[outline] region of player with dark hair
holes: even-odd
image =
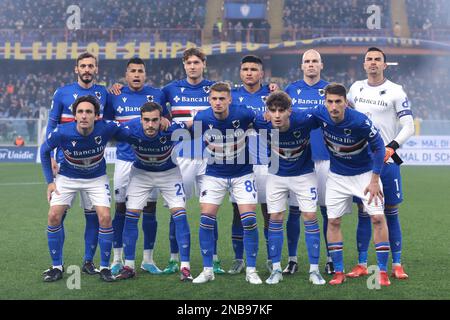
[[[172,160],[172,152],[176,142],[172,140],[172,134],[175,130],[184,128],[184,124],[174,124],[165,131],[160,130],[163,109],[157,102],[147,102],[141,107],[140,118],[136,118],[127,122],[127,128],[130,133],[130,144],[136,156],[130,173],[129,184],[126,191],[126,216],[123,234],[125,261],[125,265],[118,276],[117,279],[128,279],[135,276],[135,249],[139,231],[137,225],[148,196],[155,189],[160,190],[161,194],[170,210],[172,218],[175,224],[175,234],[181,257],[181,271],[180,280],[185,281],[192,281],[189,262],[190,250],[190,233],[185,206],[185,198],[180,170]]]
[[[365,115],[347,107],[346,90],[341,84],[332,83],[325,88],[325,106],[318,106],[311,110],[312,115],[323,130],[324,136],[330,155],[330,170],[326,184],[326,202],[328,218],[328,228],[327,232],[328,248],[335,267],[335,274],[329,284],[334,285],[342,284],[345,280],[343,257],[343,238],[341,230],[341,221],[343,214],[351,212],[353,196],[360,198],[367,210],[374,227],[374,240],[378,266],[380,270],[379,284],[383,286],[389,286],[390,282],[387,273],[387,262],[389,255],[389,241],[386,221],[383,210],[383,195],[380,174],[382,169],[385,150],[379,131]]]
[[[98,242],[100,246],[101,260],[99,273],[102,280],[109,282],[115,280],[109,268],[113,235],[112,223],[110,213],[110,206],[111,196],[109,186],[109,180],[106,174],[106,165],[104,154],[107,142],[113,137],[120,139],[125,137],[116,123],[99,120],[101,107],[96,97],[86,95],[76,99],[72,106],[73,114],[75,122],[59,125],[49,134],[40,151],[44,175],[48,184],[47,197],[50,204],[47,233],[49,250],[52,261],[52,266],[44,275],[44,281],[51,282],[61,279],[63,275],[63,248],[62,217],[66,210],[70,208],[77,192],[83,192],[95,208],[96,216],[99,222],[98,235]],[[63,158],[60,162],[60,169],[54,179],[51,164],[51,151],[56,148],[60,148]]]
[[[269,124],[260,114],[255,122],[254,128],[269,130],[269,142],[272,154],[271,159],[278,156],[278,168],[274,167],[271,162],[267,179],[267,207],[270,214],[269,231],[269,245],[273,266],[270,277],[265,282],[269,284],[278,284],[282,279],[281,259],[283,244],[283,218],[289,194],[295,196],[302,211],[305,222],[305,239],[310,264],[309,281],[316,285],[324,285],[325,281],[319,272],[320,244],[320,231],[316,214],[317,190],[317,179],[311,157],[310,136],[311,130],[318,128],[316,122],[312,119],[310,114],[304,111],[292,110],[292,101],[286,92],[279,91],[271,94],[266,101],[268,113],[271,120]]]
[[[71,122],[76,119],[72,112],[72,105],[75,100],[81,96],[90,95],[96,97],[100,103],[100,108],[99,115],[102,116],[107,97],[107,92],[105,87],[95,83],[95,78],[98,72],[97,58],[91,53],[86,52],[81,54],[77,57],[74,71],[77,76],[77,82],[59,88],[55,91],[52,102],[46,131],[47,135],[53,131],[59,124]],[[82,271],[92,275],[97,273],[93,260],[98,242],[98,230],[99,224],[96,212],[93,208],[88,197],[82,192],[80,193],[81,205],[84,210],[86,222],[85,235],[85,251]],[[55,177],[59,169],[59,165],[64,157],[60,150],[56,154],[55,159],[52,158],[52,169]],[[64,225],[62,222],[62,246],[64,243],[65,234],[64,229]],[[64,222],[65,213],[62,220]]]
[[[144,103],[151,102],[155,102],[163,106],[163,115],[168,118],[168,112],[165,106],[165,99],[161,90],[145,84],[146,78],[146,69],[145,62],[139,58],[132,58],[127,63],[125,78],[128,86],[122,87],[121,85],[119,94],[112,94],[108,95],[107,106],[105,114],[105,119],[112,119],[124,124],[135,118],[140,118],[141,107]],[[122,255],[123,250],[122,237],[122,232],[124,227],[126,214],[126,191],[129,180],[130,170],[135,159],[135,155],[131,147],[128,143],[118,143],[116,152],[117,158],[115,163],[114,180],[114,187],[116,206],[115,215],[113,221],[115,233],[115,237],[113,245],[114,249],[114,256],[111,269],[114,275],[118,274],[123,266]],[[149,196],[149,200],[143,210],[142,228],[144,235],[144,245],[143,260],[141,266],[142,269],[153,274],[159,274],[163,272],[156,266],[153,257],[153,250],[156,237],[157,228],[156,211],[156,203],[158,196],[156,188],[153,193]]]
[[[385,162],[381,174],[385,199],[385,212],[389,233],[389,238],[392,254],[392,276],[397,279],[407,279],[408,277],[401,264],[402,236],[398,213],[399,213],[399,205],[403,200],[402,181],[400,171],[401,160],[395,151],[414,134],[414,121],[408,98],[402,87],[385,78],[384,73],[387,67],[385,54],[380,48],[372,47],[367,50],[363,64],[368,78],[354,83],[349,90],[348,97],[349,104],[359,111],[367,115],[379,129],[386,148]],[[367,275],[367,255],[368,247],[371,237],[371,224],[362,204],[358,204],[357,250],[359,255],[358,264],[347,276],[356,277]]]
[[[258,56],[252,55],[247,55],[242,58],[240,66],[240,77],[243,85],[231,90],[232,99],[232,103],[236,105],[243,105],[256,111],[263,112],[266,110],[265,101],[271,90],[270,85],[263,85],[262,82],[264,76],[263,61]],[[266,193],[267,165],[267,156],[259,154],[258,145],[265,144],[255,131],[249,135],[249,150],[254,172],[257,192],[257,201],[261,204],[261,209],[264,219],[264,234],[267,244],[268,238],[268,234],[269,216],[267,212]],[[241,273],[245,265],[243,258],[244,249],[243,242],[243,228],[238,207],[234,199],[232,198],[233,213],[232,236],[233,249],[235,253],[235,259],[233,264],[228,273],[233,274]],[[266,265],[270,272],[272,270],[271,261],[268,253]]]

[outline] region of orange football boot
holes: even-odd
[[[380,271],[380,275],[379,282],[381,286],[390,286],[391,283],[390,282],[388,275],[386,271]]]
[[[403,268],[403,266],[399,265],[395,265],[397,266],[393,266],[392,274],[391,276],[395,278],[400,280],[404,280],[408,279],[409,276],[405,272]]]
[[[345,282],[346,277],[344,273],[342,272],[335,272],[335,273],[332,279],[329,283],[331,285],[339,285]]]
[[[368,275],[368,271],[367,267],[359,264],[353,268],[351,272],[347,273],[346,276],[352,278],[357,278],[363,276]]]

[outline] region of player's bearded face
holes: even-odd
[[[345,109],[347,105],[347,101],[346,98],[338,95],[332,94],[327,94],[326,97],[325,104],[332,120],[337,123],[341,122],[344,118],[345,113]]]
[[[383,73],[387,66],[385,62],[384,63],[384,58],[382,53],[377,51],[371,51],[366,54],[364,64],[364,68],[367,74],[374,75],[384,74]]]
[[[159,131],[161,119],[160,114],[158,110],[153,110],[155,111],[148,112],[144,112],[141,117],[141,121],[144,132],[146,135],[151,137],[156,135]]]
[[[76,65],[75,71],[78,75],[78,77],[83,83],[87,84],[91,83],[94,79],[94,77],[97,72],[97,66],[94,58],[86,58],[79,61],[77,67]]]
[[[241,65],[240,72],[240,77],[242,81],[245,85],[252,86],[256,85],[260,83],[263,77],[263,73],[261,65],[254,63],[246,62]]]
[[[130,88],[134,90],[138,90],[142,88],[144,86],[145,82],[146,74],[144,65],[138,64],[130,64],[127,68],[126,76],[126,80]]]
[[[184,67],[187,77],[191,79],[196,80],[202,77],[203,75],[204,68],[206,67],[206,63],[202,61],[199,57],[195,56],[191,56],[185,61],[184,62]]]

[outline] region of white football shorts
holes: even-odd
[[[369,215],[384,214],[384,202],[378,199],[378,203],[376,206],[373,198],[371,205],[368,204],[369,194],[364,195],[364,191],[371,181],[372,171],[367,172],[359,175],[351,176],[345,176],[336,174],[330,171],[326,185],[327,186],[326,199],[327,212],[328,218],[338,218],[347,213],[351,213],[352,209],[353,197],[357,197],[361,199]],[[379,182],[382,190],[381,179]]]
[[[114,188],[115,202],[120,203],[126,203],[126,193],[127,187],[129,183],[129,177],[131,169],[133,162],[120,160],[115,160],[115,166],[113,182]],[[156,202],[158,198],[159,194],[158,189],[155,189],[149,196],[147,200],[149,202]]]
[[[139,169],[133,166],[130,173],[130,182],[127,189],[127,198],[126,205],[127,209],[142,210],[146,205],[149,194],[158,188],[169,209],[176,208],[185,208],[185,195],[180,171],[178,167],[166,171],[156,172],[152,172]]]
[[[56,177],[55,182],[59,195],[54,192],[50,202],[50,206],[59,205],[66,205],[71,207],[77,192],[84,193],[85,201],[87,200],[92,204],[91,207],[96,206],[110,207],[111,199],[111,195],[108,176],[106,175],[91,179],[79,179],[71,178],[58,174]]]
[[[267,180],[267,203],[268,213],[277,213],[286,211],[286,206],[288,195],[295,198],[301,212],[316,212],[317,204],[317,178],[315,173],[310,173],[304,175],[288,177],[285,177],[269,174]]]
[[[203,175],[203,180],[201,185],[200,200],[199,198],[200,203],[206,203],[218,205],[221,205],[224,198],[228,191],[233,196],[237,204],[257,204],[257,191],[255,187],[255,180],[253,173],[236,178],[220,178],[207,175]]]

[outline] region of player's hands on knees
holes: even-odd
[[[52,197],[53,192],[55,192],[55,194],[59,195],[59,193],[56,187],[56,185],[53,181],[52,183],[48,184],[47,193],[47,201],[50,202]]]
[[[108,90],[108,92],[115,95],[119,95],[121,94],[121,90],[124,86],[122,84],[118,83],[114,83]]]
[[[373,200],[375,201],[375,205],[378,205],[378,199],[382,204],[384,196],[380,185],[378,181],[371,181],[364,191],[364,195],[368,194],[369,192],[369,197],[368,204],[371,204]]]
[[[53,158],[51,158],[51,164],[53,176],[56,177],[56,175],[57,175],[59,171],[59,167],[55,159]]]
[[[270,83],[269,85],[269,89],[271,93],[276,91],[281,89],[279,88],[278,84],[274,83]]]
[[[386,150],[385,153],[384,162],[387,162],[392,156],[395,152],[395,150],[393,148],[387,147],[384,149]]]
[[[170,121],[166,118],[165,117],[161,117],[160,126],[160,130],[165,131],[167,130],[170,125]]]

